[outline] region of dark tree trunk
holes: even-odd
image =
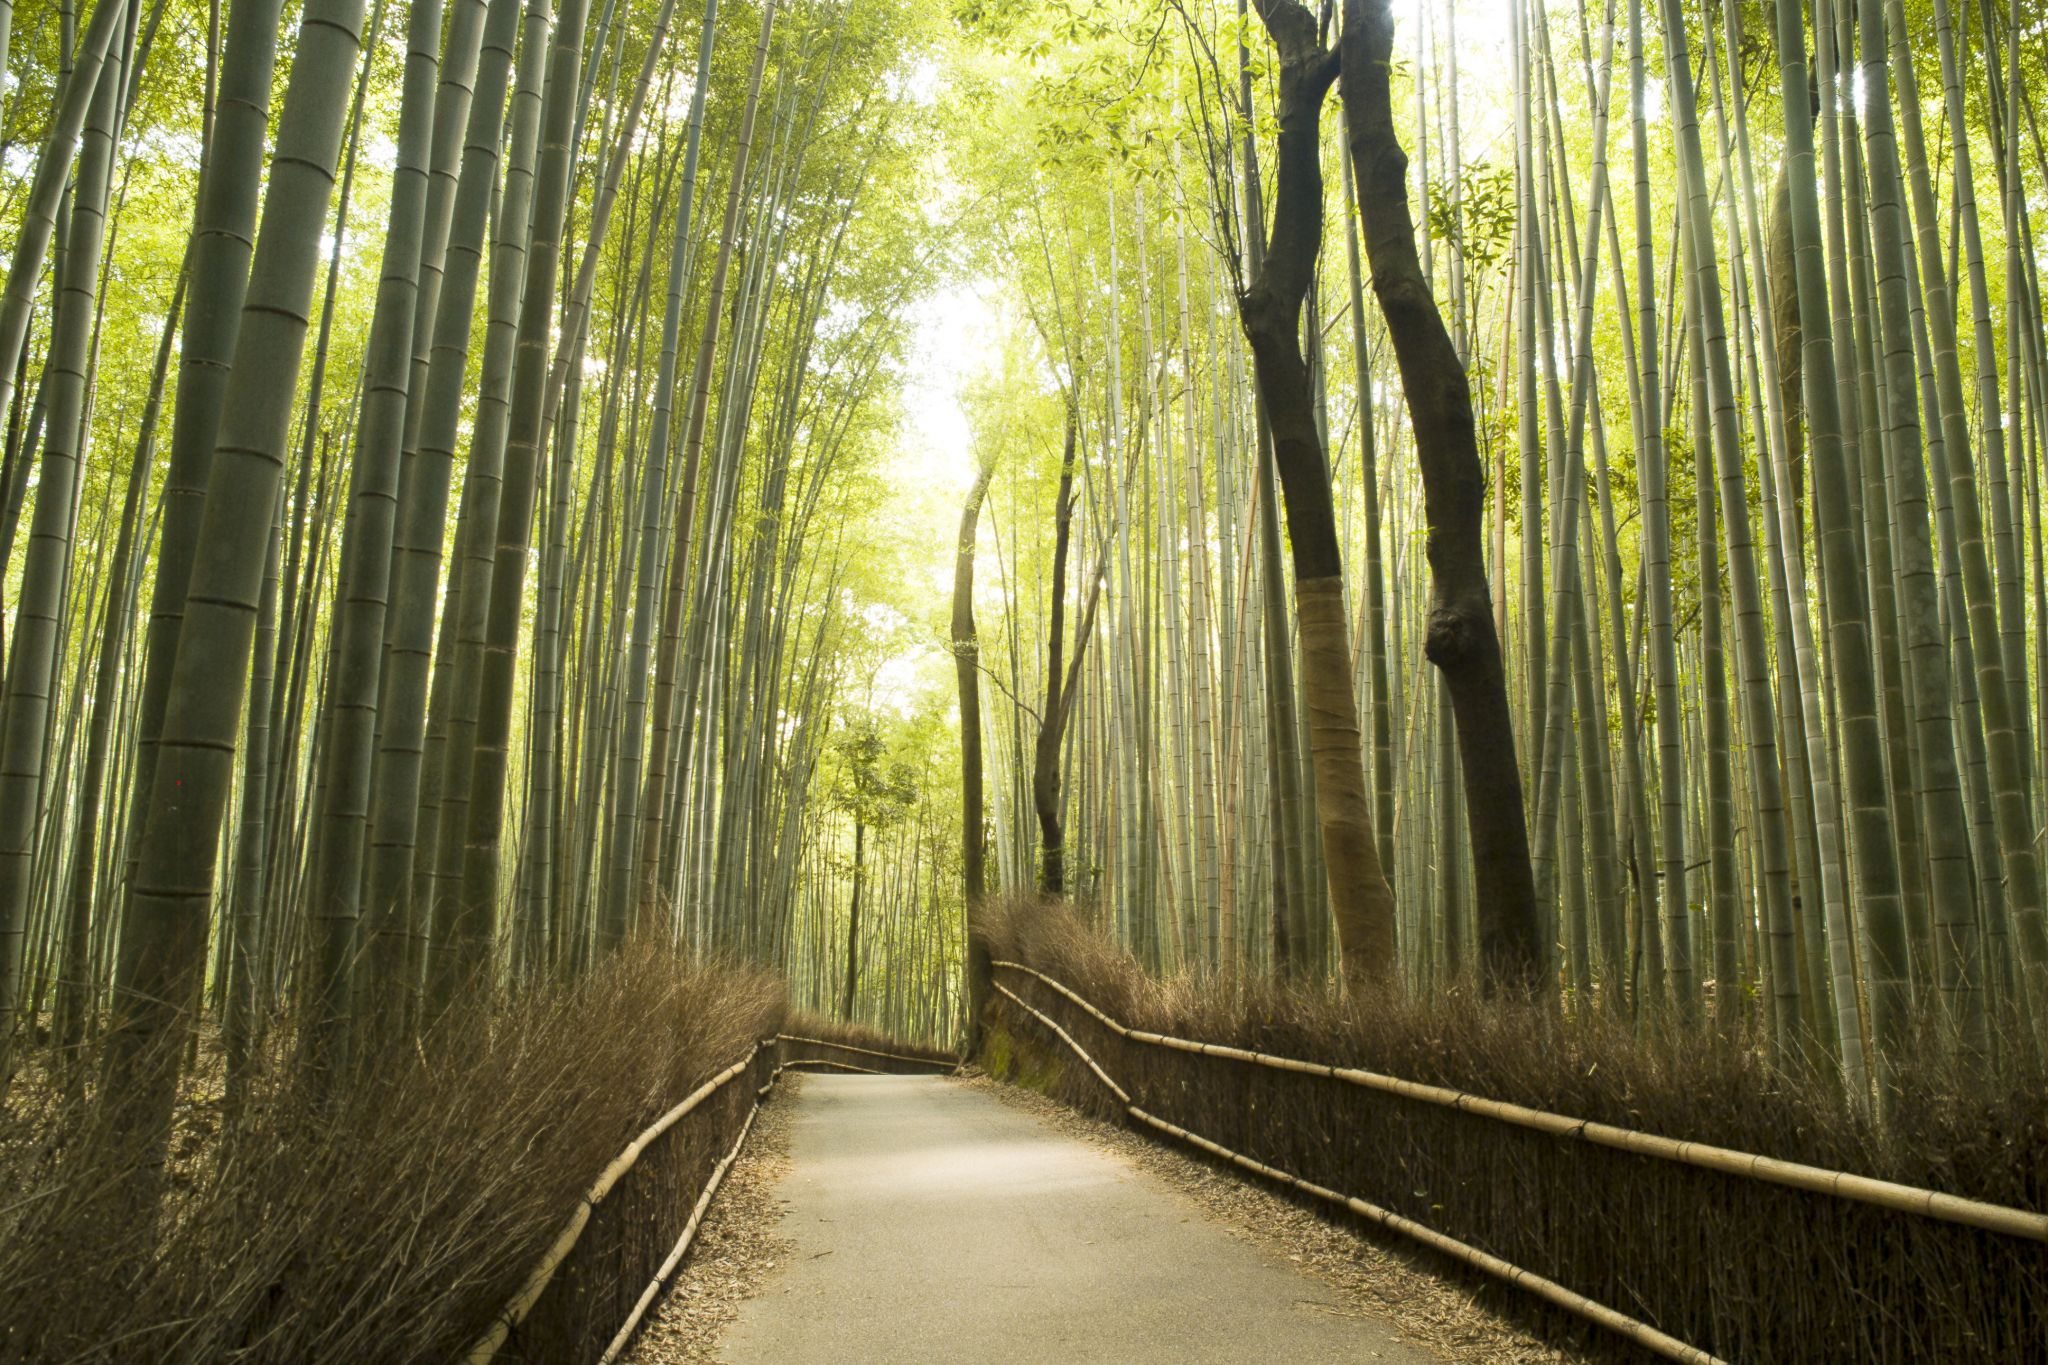
[[[1338,73],[1338,56],[1321,45],[1315,15],[1293,0],[1258,0],[1257,10],[1280,54],[1279,129],[1272,230],[1253,282],[1238,301],[1242,325],[1253,353],[1256,379],[1270,427],[1293,558],[1304,696],[1320,837],[1344,977],[1354,985],[1387,977],[1394,964],[1394,904],[1373,834],[1343,595],[1341,563],[1327,460],[1318,426],[1312,383],[1300,341],[1301,316],[1322,240],[1323,188],[1318,146],[1320,107]]]
[[[973,607],[974,572],[979,513],[993,474],[993,461],[984,460],[964,505],[957,544],[951,626],[959,696],[961,749],[963,866],[967,928],[967,1056],[978,1052],[980,1023],[991,980],[990,953],[979,915],[986,892],[982,734],[978,678],[979,650]]]
[[[1032,794],[1041,837],[1041,889],[1050,896],[1065,895],[1063,839],[1060,804],[1060,760],[1067,706],[1063,685],[1065,598],[1073,508],[1073,475],[1078,429],[1078,400],[1070,395],[1060,477],[1055,509],[1055,543],[1050,608],[1045,700],[1035,748]],[[1082,646],[1077,642],[1077,658]]]
[[[1395,349],[1422,474],[1433,594],[1424,650],[1449,687],[1458,740],[1473,856],[1481,971],[1488,987],[1541,988],[1541,934],[1501,648],[1495,628],[1483,549],[1484,471],[1479,458],[1469,384],[1418,261],[1406,182],[1407,159],[1394,130],[1389,85],[1393,24],[1388,0],[1346,0],[1341,52],[1349,148],[1373,284]]]
[[[866,821],[856,814],[855,829],[855,851],[848,934],[848,962],[841,1013],[843,1020],[852,1020],[859,972],[859,940],[863,885]]]

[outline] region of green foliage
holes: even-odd
[[[1477,274],[1489,271],[1507,261],[1514,236],[1517,205],[1513,166],[1495,166],[1483,161],[1463,167],[1455,198],[1441,182],[1434,181],[1429,185],[1428,230],[1434,239],[1448,241],[1463,254],[1468,271]]]
[[[841,784],[835,794],[840,806],[868,826],[886,826],[901,818],[915,803],[919,794],[916,774],[908,763],[890,759],[887,745],[873,717],[858,717],[834,740],[834,748],[841,767]]]

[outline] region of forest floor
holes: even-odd
[[[1033,1095],[984,1080],[808,1076],[799,1102],[778,1094],[712,1210],[703,1239],[634,1354],[640,1365],[685,1361],[1150,1360],[1542,1361],[1566,1358],[1474,1302],[1474,1289],[1443,1280],[1268,1193]]]

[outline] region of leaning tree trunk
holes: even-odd
[[[1050,591],[1045,696],[1035,748],[1031,786],[1034,811],[1039,825],[1041,850],[1040,887],[1049,896],[1063,896],[1066,892],[1061,807],[1060,762],[1068,701],[1062,694],[1067,566],[1070,554],[1073,504],[1073,474],[1078,431],[1078,395],[1069,392],[1065,440],[1055,507],[1055,545]]]
[[[979,679],[979,646],[973,611],[974,568],[979,514],[994,472],[993,457],[984,457],[963,508],[957,545],[951,627],[959,695],[962,787],[962,858],[967,924],[967,1056],[978,1052],[980,1023],[991,980],[989,947],[979,917],[986,890],[984,822],[984,788]]]
[[[1347,132],[1374,291],[1386,319],[1402,377],[1423,483],[1433,595],[1424,650],[1448,685],[1459,743],[1473,856],[1480,960],[1484,978],[1492,984],[1541,987],[1543,948],[1501,648],[1495,626],[1484,555],[1485,474],[1478,453],[1469,383],[1419,265],[1406,187],[1406,158],[1394,130],[1389,82],[1393,25],[1388,0],[1346,0],[1342,51]]]
[[[1366,783],[1330,477],[1300,335],[1302,309],[1313,277],[1322,233],[1322,179],[1318,149],[1319,108],[1338,71],[1338,55],[1319,44],[1315,15],[1292,0],[1259,0],[1258,10],[1281,56],[1274,223],[1257,276],[1239,300],[1241,321],[1253,353],[1257,383],[1271,426],[1295,569],[1302,675],[1321,841],[1344,978],[1354,986],[1388,977],[1394,965],[1395,902],[1377,853]]]

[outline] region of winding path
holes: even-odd
[[[781,1231],[796,1246],[724,1336],[720,1358],[738,1365],[913,1361],[1094,1362],[1377,1361],[1421,1365],[1435,1358],[1397,1336],[1394,1323],[1361,1317],[1325,1285],[1270,1261],[1154,1178],[959,1081],[936,1077],[812,1076],[804,1084],[792,1134],[790,1167],[777,1193],[787,1203]]]

